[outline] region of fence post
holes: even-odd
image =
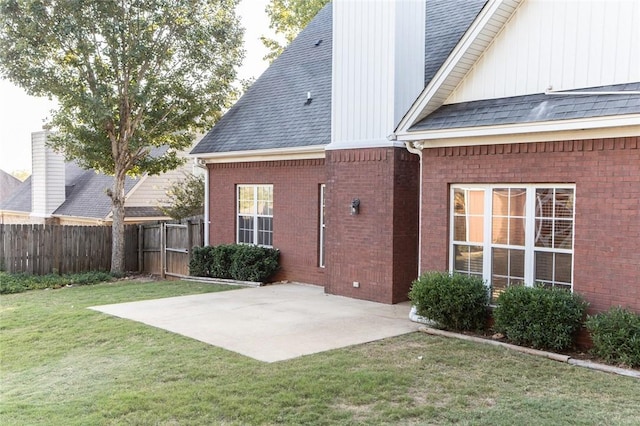
[[[161,271],[160,275],[162,279],[166,279],[166,225],[163,221],[160,225],[160,261]]]
[[[138,272],[141,273],[144,271],[144,228],[142,224],[139,224],[137,228],[138,228]]]

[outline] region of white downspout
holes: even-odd
[[[421,274],[422,243],[422,210],[423,176],[423,165],[422,156],[423,144],[415,141],[406,141],[405,144],[406,149],[411,153],[419,156],[420,166],[419,203],[419,234],[418,267],[418,278]],[[418,315],[417,310],[415,305],[412,305],[409,315],[409,319],[414,322],[425,324],[432,327],[436,325],[436,323],[427,318]]]
[[[423,170],[422,153],[423,145],[418,142],[407,141],[405,144],[406,149],[411,153],[419,156],[420,167],[419,182],[419,217],[418,215],[419,224],[418,222],[419,227],[418,234],[419,239],[418,246],[418,278],[421,274],[421,268],[422,246],[421,244],[422,240],[422,200]]]
[[[204,160],[199,158],[195,158],[194,162],[197,167],[204,169],[205,173],[204,174],[205,178],[204,185],[204,224],[204,246],[208,246],[209,244],[210,211],[209,204],[209,173],[208,169]]]

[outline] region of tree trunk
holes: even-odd
[[[114,177],[113,191],[111,195],[112,203],[112,246],[111,269],[111,273],[116,274],[121,274],[125,272],[125,246],[124,223],[125,213],[124,209],[125,195],[124,188],[125,178],[126,174],[116,169],[116,173]]]

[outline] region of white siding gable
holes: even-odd
[[[451,103],[541,93],[551,86],[555,90],[566,90],[640,81],[640,1],[632,0],[526,0],[515,12],[511,19],[444,103]]]
[[[394,145],[386,139],[393,131],[395,126],[424,86],[424,31],[425,5],[423,0],[390,1],[386,0],[335,0],[333,6],[332,118],[332,141],[327,149],[356,148]]]
[[[137,184],[127,195],[125,203],[125,207],[156,207],[160,205],[165,205],[168,198],[167,193],[167,189],[174,183],[185,179],[185,175],[191,173],[193,169],[193,163],[189,162],[178,168],[159,175],[141,177],[142,181]]]

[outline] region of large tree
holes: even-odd
[[[211,128],[234,92],[232,83],[242,58],[242,31],[235,13],[237,0],[0,0],[0,74],[25,89],[30,95],[55,97],[59,105],[49,124],[55,131],[51,144],[69,159],[74,159],[82,165],[114,176],[113,188],[106,193],[112,201],[113,229],[112,272],[124,272],[124,187],[126,175],[155,174],[177,167],[181,162],[176,153],[191,145],[196,131]]]
[[[266,11],[270,19],[270,27],[277,34],[283,37],[285,41],[284,45],[278,40],[261,36],[262,43],[271,51],[263,58],[271,61],[278,57],[284,49],[315,16],[330,0],[271,0],[267,6]]]

